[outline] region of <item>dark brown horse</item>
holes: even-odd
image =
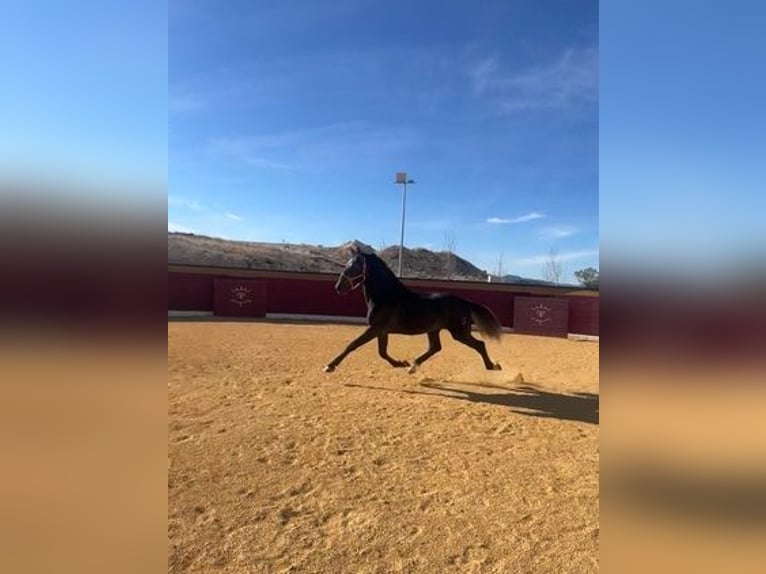
[[[502,326],[488,307],[448,294],[418,294],[406,288],[379,257],[354,249],[351,257],[334,287],[339,294],[344,294],[362,285],[368,308],[367,318],[368,328],[324,367],[325,372],[332,372],[348,354],[373,339],[377,338],[379,355],[394,367],[410,367],[409,373],[413,373],[419,365],[441,350],[440,333],[442,329],[448,330],[453,338],[478,352],[487,370],[501,370],[501,365],[490,360],[484,342],[471,336],[471,327],[474,323],[483,334],[499,340]],[[387,354],[388,337],[390,333],[413,335],[418,334],[428,334],[429,350],[416,358],[411,366],[409,362],[396,360]]]

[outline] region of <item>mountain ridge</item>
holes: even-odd
[[[331,273],[340,273],[348,259],[350,247],[355,246],[365,251],[376,253],[391,269],[396,270],[398,266],[399,246],[389,246],[376,250],[364,242],[354,239],[337,246],[302,244],[237,241],[195,234],[168,231],[168,264],[204,265],[248,269]],[[435,252],[424,248],[413,248],[403,247],[402,275],[408,278],[435,279],[445,279],[461,281],[489,281],[489,274],[458,255],[444,251]],[[553,285],[551,282],[514,275],[506,275],[501,278],[492,275],[491,281],[533,285]]]

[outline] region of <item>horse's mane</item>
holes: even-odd
[[[381,258],[373,253],[362,253],[367,266],[370,271],[370,277],[374,276],[375,290],[380,292],[387,291],[397,291],[406,289],[401,282]]]

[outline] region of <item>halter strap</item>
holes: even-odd
[[[342,274],[342,278],[347,280],[350,285],[350,289],[353,290],[357,288],[361,283],[363,283],[366,277],[366,273],[367,269],[366,264],[366,260],[363,256],[363,265],[361,273],[353,277],[348,277],[345,272]]]

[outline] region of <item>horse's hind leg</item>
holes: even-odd
[[[332,372],[341,362],[346,356],[359,347],[370,341],[378,335],[377,329],[370,327],[358,337],[346,346],[348,347],[323,368],[325,372]]]
[[[439,331],[433,331],[428,333],[429,347],[427,351],[415,359],[412,366],[409,370],[409,373],[414,373],[417,369],[417,367],[433,355],[441,350],[441,346],[439,334]]]
[[[500,364],[492,362],[486,350],[486,346],[484,342],[473,337],[470,330],[449,330],[453,338],[478,352],[481,356],[487,370],[501,370]]]
[[[394,359],[388,355],[387,351],[388,337],[388,333],[383,333],[378,336],[378,351],[380,356],[391,364],[394,368],[402,367],[406,367],[410,366],[409,362],[405,361],[399,361]]]

